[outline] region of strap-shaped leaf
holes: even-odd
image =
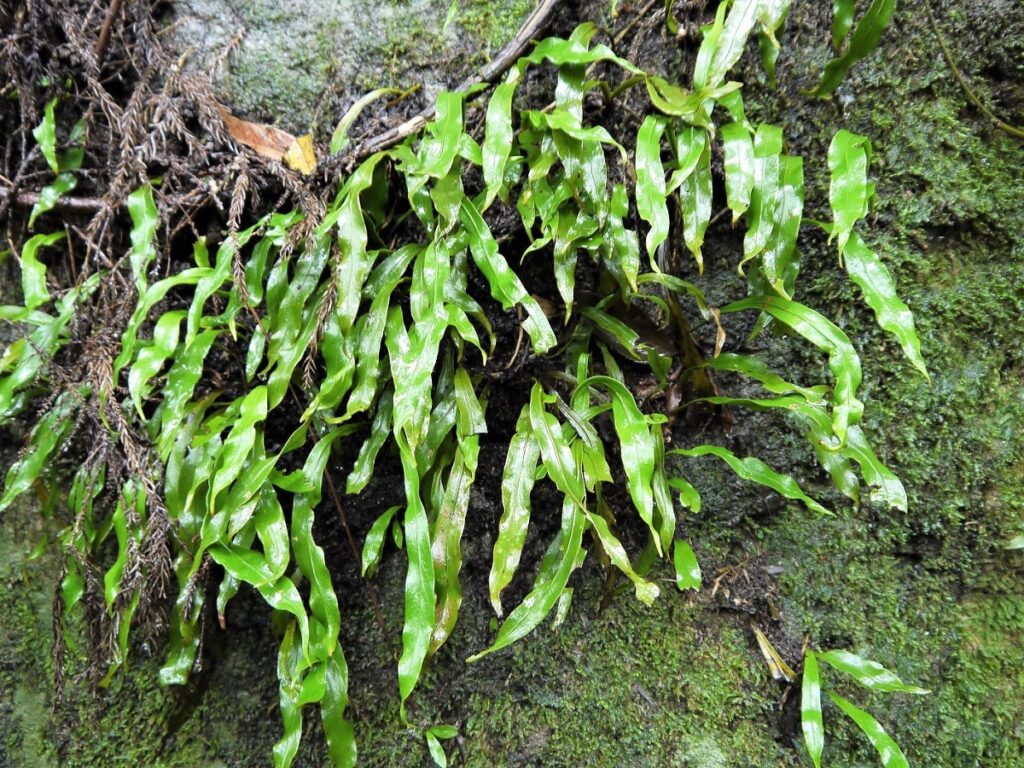
[[[42,154],[53,173],[58,173],[59,167],[56,151],[56,128],[55,109],[59,97],[55,97],[46,104],[41,122],[33,128],[32,133],[39,147]]]
[[[148,283],[147,274],[148,267],[156,257],[155,239],[159,216],[153,197],[152,187],[147,184],[129,194],[126,203],[132,222],[130,233],[131,247],[129,258],[136,287],[141,296],[144,292]]]
[[[514,145],[511,107],[513,97],[522,74],[520,68],[513,68],[502,83],[497,86],[488,103],[485,121],[485,136],[482,148],[482,168],[486,187],[484,201],[480,210],[488,209],[503,186],[506,167]]]
[[[32,236],[23,246],[19,258],[22,275],[22,289],[25,308],[31,310],[49,302],[49,294],[46,281],[46,265],[39,260],[37,254],[40,248],[51,246],[64,239],[65,235],[62,231],[49,234]]]
[[[254,517],[254,525],[261,544],[265,561],[272,581],[275,581],[283,576],[290,562],[289,531],[280,502],[272,485],[265,483]]]
[[[929,692],[919,687],[905,684],[893,673],[875,661],[869,660],[844,650],[832,650],[819,655],[821,661],[848,675],[863,686],[872,690],[887,692],[901,692],[921,695]]]
[[[225,441],[216,470],[211,480],[209,494],[209,502],[211,514],[215,511],[217,498],[220,492],[228,487],[238,477],[247,456],[254,446],[256,438],[256,426],[267,418],[267,389],[264,385],[255,388],[239,401],[239,417],[234,423]]]
[[[706,319],[717,321],[717,310],[713,310],[708,304],[703,292],[698,286],[675,276],[664,273],[648,272],[637,277],[638,286],[648,283],[655,283],[675,292],[688,295],[695,301],[702,316]]]
[[[428,125],[429,137],[424,138],[421,148],[422,167],[417,170],[424,175],[437,178],[447,175],[457,155],[459,138],[463,131],[463,107],[464,93],[444,91],[437,96],[435,110],[435,119]]]
[[[673,560],[676,577],[676,585],[681,592],[687,589],[699,590],[702,583],[702,574],[695,554],[689,543],[682,539],[676,539],[673,548]]]
[[[158,373],[168,359],[174,355],[178,345],[180,323],[185,315],[185,310],[175,310],[163,314],[157,322],[153,332],[152,344],[142,349],[139,353],[129,373],[129,393],[140,417],[144,418],[142,400],[148,396],[150,389],[147,385],[150,379]]]
[[[456,623],[462,601],[462,591],[459,578],[462,562],[461,542],[479,455],[479,435],[487,431],[484,409],[475,392],[469,374],[460,366],[454,371],[453,386],[456,415],[455,425],[458,445],[447,480],[438,504],[433,505],[437,511],[433,524],[432,541],[437,607],[430,649],[432,655],[449,637]]]
[[[744,239],[744,254],[739,266],[741,273],[744,264],[761,255],[770,242],[776,223],[775,209],[777,204],[781,167],[781,155],[783,147],[783,137],[781,129],[776,126],[763,124],[757,128],[753,141],[753,185],[751,189],[750,207],[747,216],[748,227]]]
[[[625,322],[596,307],[585,307],[581,313],[593,326],[594,331],[597,336],[614,348],[617,353],[638,362],[644,360],[650,348],[641,338],[639,334]]]
[[[708,133],[702,129],[686,127],[679,133],[679,140],[684,152],[695,145],[701,147],[699,157],[693,172],[686,176],[680,184],[680,199],[682,208],[684,241],[696,260],[699,270],[703,270],[702,244],[711,216],[712,190],[712,178],[710,158],[710,141]]]
[[[372,576],[381,560],[386,536],[389,527],[396,512],[400,511],[401,507],[396,505],[389,508],[375,520],[365,538],[361,558],[361,573],[364,577],[368,575]]]
[[[7,472],[3,494],[0,498],[0,511],[6,510],[16,498],[31,488],[46,466],[51,455],[61,444],[73,425],[71,418],[78,405],[76,398],[66,393],[35,426],[29,440],[29,449]]]
[[[893,335],[898,341],[907,358],[926,378],[930,378],[921,352],[921,342],[916,332],[913,315],[908,306],[897,296],[895,283],[888,269],[875,252],[866,245],[856,232],[850,234],[845,250],[844,262],[851,279],[861,288],[865,301],[874,312],[879,326]]]
[[[751,192],[754,185],[754,163],[753,144],[750,134],[743,125],[734,122],[723,125],[720,130],[723,144],[726,193],[728,206],[733,213],[732,220],[734,225],[749,207]]]
[[[351,471],[346,481],[346,492],[350,494],[357,494],[365,488],[372,476],[377,456],[387,439],[391,435],[393,426],[393,395],[392,390],[388,389],[381,395],[371,427],[370,434],[363,444]],[[364,575],[366,569],[364,563]]]
[[[559,535],[552,544],[545,558],[532,590],[510,614],[501,627],[492,645],[485,650],[470,657],[467,661],[473,662],[488,654],[502,649],[529,633],[549,614],[563,592],[572,572],[581,565],[585,552],[581,547],[586,520],[579,504],[567,497],[563,504],[562,525]]]
[[[340,645],[331,657],[324,662],[324,690],[321,702],[321,716],[329,754],[336,768],[355,768],[358,756],[353,723],[346,717],[345,712],[349,702],[348,689],[348,667]]]
[[[652,488],[656,513],[656,525],[658,529],[663,551],[667,552],[672,543],[676,528],[676,519],[670,484],[666,469],[665,454],[665,437],[662,424],[658,423],[655,419],[648,418],[651,441],[654,446],[654,472],[652,478]]]
[[[784,396],[772,399],[753,399],[716,396],[702,399],[710,403],[747,407],[755,409],[780,409],[796,417],[808,429],[807,438],[822,465],[829,473],[837,489],[854,500],[859,500],[859,483],[850,462],[857,463],[868,486],[871,500],[895,509],[906,510],[908,501],[905,489],[897,476],[877,458],[859,426],[853,426],[848,429],[846,444],[836,447],[834,443],[832,422],[823,405],[806,401],[802,396]]]
[[[207,330],[197,336],[191,343],[184,346],[179,350],[167,374],[164,386],[161,394],[164,405],[161,412],[160,436],[158,440],[158,449],[161,457],[165,462],[187,416],[187,403],[191,400],[204,369],[204,361],[219,334],[219,330]]]
[[[425,739],[431,759],[438,768],[447,768],[448,764],[447,756],[437,736],[429,731],[425,735]]]
[[[648,115],[642,124],[637,135],[636,154],[636,198],[637,212],[641,218],[651,226],[646,238],[647,251],[653,263],[655,250],[669,235],[669,217],[666,199],[666,186],[665,173],[661,158],[661,138],[667,125],[666,119]]]
[[[521,282],[498,251],[498,245],[475,205],[469,199],[464,199],[461,207],[460,218],[469,237],[470,251],[477,266],[485,276],[490,286],[492,295],[507,310],[517,304],[522,305],[528,316],[523,325],[533,343],[534,350],[539,354],[546,352],[557,343],[553,330],[536,300],[527,293]]]
[[[405,584],[405,616],[402,637],[402,653],[398,663],[398,675],[401,700],[401,716],[406,722],[405,703],[417,683],[428,650],[434,627],[436,604],[430,533],[427,515],[420,494],[420,479],[413,449],[408,443],[403,433],[399,431],[395,435],[402,463],[407,504],[403,522],[408,562],[408,569]]]
[[[145,522],[146,500],[144,489],[133,480],[129,480],[122,488],[111,521],[117,543],[117,556],[104,575],[104,599],[108,612],[113,612],[114,603],[121,595],[124,572],[132,552],[137,551],[143,535],[142,526]],[[133,525],[128,523],[131,515]]]
[[[600,246],[604,264],[623,290],[637,290],[639,269],[639,251],[637,233],[626,227],[624,221],[629,214],[629,199],[624,184],[614,184],[605,225],[605,233]]]
[[[663,551],[661,535],[654,521],[654,502],[652,484],[655,461],[655,448],[646,419],[638,407],[632,394],[621,382],[606,376],[594,376],[582,382],[580,386],[601,386],[611,394],[613,421],[620,446],[620,453],[627,480],[627,488],[637,511],[650,530],[660,555]]]
[[[754,27],[762,0],[738,0],[732,3],[727,16],[720,21],[721,10],[711,30],[705,32],[705,38],[700,51],[705,58],[699,58],[694,80],[695,86],[717,85],[737,62],[742,54],[749,36]]]
[[[181,272],[149,286],[141,296],[121,338],[121,351],[115,359],[113,366],[113,377],[115,381],[120,372],[134,357],[140,331],[150,312],[172,289],[184,285],[196,285],[209,277],[213,271],[208,267],[195,267]],[[191,324],[185,340],[186,347],[190,345],[198,333],[198,321],[201,313],[196,313],[194,330]],[[194,245],[194,250],[197,254],[205,251],[205,243],[201,240]],[[190,309],[189,318],[193,322],[193,314]]]
[[[833,49],[838,53],[852,28],[856,9],[856,0],[833,0],[833,19],[831,30]]]
[[[444,491],[443,499],[437,513],[432,540],[432,547],[437,607],[429,653],[434,653],[449,637],[457,620],[462,601],[462,592],[459,576],[462,564],[461,541],[469,505],[470,492],[475,476],[479,451],[479,435],[473,434],[460,438],[459,445]]]
[[[385,335],[394,390],[394,408],[393,417],[395,434],[403,433],[410,436],[410,449],[413,450],[425,433],[431,409],[429,377],[433,367],[433,360],[420,359],[406,328],[400,307],[392,307],[388,313]]]
[[[279,694],[279,706],[284,726],[284,732],[280,740],[273,745],[274,768],[290,768],[298,749],[302,733],[302,706],[298,701],[301,690],[300,667],[302,659],[301,649],[295,643],[295,624],[290,624],[283,635],[279,649],[278,660]]]
[[[870,156],[870,143],[867,138],[843,129],[836,133],[831,142],[828,152],[828,163],[831,176],[829,199],[833,217],[833,225],[830,232],[830,240],[836,238],[841,260],[847,243],[857,221],[867,215],[870,201],[874,191],[874,185],[867,182],[867,173]]]
[[[761,358],[750,355],[744,355],[733,353],[722,353],[715,358],[706,361],[706,366],[715,370],[740,373],[756,380],[769,392],[782,395],[797,393],[804,397],[809,403],[822,403],[827,392],[827,388],[823,386],[813,387],[804,387],[785,380],[769,369],[767,364]]]
[[[585,486],[582,474],[564,437],[557,419],[547,412],[545,405],[546,399],[540,382],[535,382],[531,391],[529,407],[530,424],[541,454],[548,475],[562,493],[581,508],[585,506]]]
[[[312,620],[310,657],[312,661],[325,661],[333,655],[337,647],[340,628],[340,615],[337,598],[325,560],[323,549],[315,543],[312,533],[314,515],[311,497],[299,495],[293,503],[290,530],[290,538],[293,557],[300,571],[309,585],[309,599],[310,615]]]
[[[367,252],[368,235],[360,197],[373,183],[376,167],[383,157],[383,153],[376,153],[366,160],[356,169],[349,181],[347,194],[340,208],[337,226],[338,245],[340,253],[335,272],[337,288],[337,304],[335,309],[342,331],[347,332],[351,327],[358,311],[362,288],[372,265],[372,255]]]
[[[885,768],[909,768],[909,762],[896,742],[889,736],[881,725],[868,713],[837,694],[829,690],[828,695],[836,705],[856,723],[878,752],[882,763]]]
[[[620,541],[611,531],[606,520],[599,515],[586,511],[585,515],[590,527],[596,535],[605,554],[611,562],[617,568],[633,582],[637,599],[650,607],[659,595],[660,591],[657,585],[641,577],[633,568],[625,549]]]
[[[537,44],[530,53],[519,60],[521,66],[525,64],[538,64],[545,60],[560,67],[566,64],[586,65],[601,61],[611,61],[627,71],[638,74],[643,74],[641,70],[627,60],[617,56],[606,46],[600,44],[588,48],[589,40],[596,30],[596,26],[588,22],[578,26],[568,40],[555,37],[546,38]]]
[[[824,731],[821,701],[821,693],[819,669],[816,657],[812,651],[808,651],[805,655],[801,686],[801,727],[806,748],[815,768],[820,768],[822,755],[824,748]]]
[[[782,155],[779,159],[779,182],[773,207],[773,230],[762,257],[762,271],[766,280],[777,293],[785,298],[792,298],[799,266],[796,250],[796,243],[802,218],[804,201],[803,159]]]
[[[400,248],[380,262],[364,286],[364,292],[370,292],[372,300],[368,312],[362,316],[353,332],[357,337],[355,354],[357,359],[353,384],[343,421],[370,408],[376,395],[381,368],[381,349],[392,293],[401,281],[404,273],[423,248],[419,245],[410,245]]]
[[[850,39],[845,53],[829,61],[824,70],[817,86],[809,94],[813,96],[826,97],[831,95],[844,79],[852,66],[869,55],[878,45],[884,31],[889,25],[898,0],[872,0],[871,5],[858,22]]]
[[[861,381],[861,369],[859,357],[845,333],[825,317],[804,305],[775,296],[748,298],[729,305],[720,310],[724,313],[757,308],[762,309],[818,347],[828,353],[830,369],[836,380],[833,396],[833,430],[840,444],[845,442],[848,428],[860,422],[863,411],[863,403],[855,397]]]
[[[501,592],[511,581],[518,567],[529,524],[531,511],[530,496],[534,484],[540,449],[531,427],[529,405],[525,405],[519,417],[515,433],[510,441],[503,471],[501,489],[503,512],[494,546],[489,579],[489,594],[491,603],[498,616],[502,616]]]
[[[736,474],[743,479],[763,485],[773,489],[788,499],[801,501],[813,511],[828,515],[833,514],[813,499],[806,495],[792,477],[777,472],[756,457],[738,458],[730,451],[719,446],[702,445],[689,449],[672,449],[667,453],[692,457],[713,455],[725,461]]]
[[[284,398],[290,384],[293,371],[304,355],[319,323],[319,304],[327,288],[320,280],[331,252],[331,239],[328,233],[319,233],[314,236],[312,245],[295,264],[295,272],[288,280],[288,262],[279,262],[268,280],[266,321],[270,335],[267,353],[268,365],[272,368],[268,383],[268,399],[271,408],[276,407]],[[201,311],[205,298],[220,286],[206,286],[201,282],[197,289],[189,320],[191,330],[194,314]],[[230,274],[232,252],[222,244],[217,253],[216,275],[224,274],[225,280]],[[283,285],[274,285],[285,280]]]

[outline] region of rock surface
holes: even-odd
[[[362,93],[383,86],[409,87],[421,85],[423,98],[432,99],[438,91],[452,84],[510,39],[534,6],[529,0],[454,0],[450,3],[435,0],[177,0],[170,19],[173,46],[187,52],[190,66],[209,73],[225,101],[235,112],[300,134],[314,128],[328,133],[347,107]]]

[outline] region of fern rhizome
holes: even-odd
[[[700,511],[700,491],[686,480],[688,458],[714,455],[747,481],[763,484],[819,514],[831,514],[790,477],[722,445],[696,444],[677,414],[696,407],[711,418],[748,409],[779,411],[793,421],[840,492],[903,508],[907,499],[899,479],[877,459],[861,427],[860,360],[846,333],[821,313],[799,302],[797,237],[803,223],[826,232],[840,263],[915,367],[927,376],[910,312],[897,296],[890,273],[858,232],[873,200],[868,139],[840,129],[828,150],[830,221],[804,222],[804,160],[786,153],[782,128],[746,118],[739,83],[727,79],[751,35],[760,35],[766,65],[774,75],[775,37],[789,2],[720,2],[715,20],[705,27],[690,89],[644,71],[595,41],[596,27],[582,24],[566,39],[546,38],[509,68],[495,88],[442,93],[424,130],[351,166],[330,202],[271,212],[244,228],[235,209],[219,242],[192,236],[190,265],[181,263],[182,229],[164,228],[154,178],[127,194],[131,246],[124,258],[81,271],[57,268],[64,233],[33,235],[16,254],[24,303],[0,308],[0,318],[18,332],[0,358],[0,423],[36,418],[25,448],[6,476],[0,510],[34,487],[47,487],[64,523],[57,543],[66,554],[56,610],[88,612],[108,678],[128,654],[130,632],[167,583],[174,598],[163,683],[184,684],[200,659],[204,627],[243,588],[256,590],[277,613],[282,734],[274,761],[287,767],[297,751],[305,708],[318,708],[335,764],[355,762],[339,601],[328,560],[312,534],[317,517],[332,521],[347,495],[367,489],[379,461],[400,461],[405,503],[382,510],[370,528],[348,532],[361,541],[361,572],[371,577],[391,536],[402,543],[407,570],[398,682],[403,715],[425,664],[454,631],[462,602],[462,542],[492,396],[500,386],[502,406],[521,409],[508,438],[489,581],[490,602],[503,623],[471,661],[508,646],[569,605],[571,576],[589,554],[622,573],[645,604],[660,594],[648,571],[658,556],[672,561],[680,590],[701,586],[699,563],[676,519],[676,505]],[[746,294],[714,307],[691,277],[703,270],[702,246],[720,189],[734,225],[746,228],[734,265],[746,278]],[[751,328],[817,347],[831,374],[827,382],[797,385],[742,348]],[[71,187],[82,160],[74,136],[57,142],[52,101],[35,137],[57,180],[30,227]],[[519,567],[532,519],[556,532],[522,601],[508,606],[502,600]],[[594,118],[603,104],[625,92],[646,95],[646,113],[630,136],[615,135]],[[89,313],[115,296],[124,306],[118,331],[90,337]],[[649,541],[646,551],[629,553],[620,540],[622,526],[640,526]],[[720,371],[745,380],[744,397],[729,396],[714,381]],[[69,451],[77,458],[69,488],[53,460]],[[334,456],[343,445],[355,459],[341,486]],[[531,494],[544,485],[561,509],[531,507]],[[817,95],[836,87],[836,64]],[[626,493],[607,498],[609,485],[624,482]]]

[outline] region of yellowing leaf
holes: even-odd
[[[793,683],[796,679],[796,674],[782,658],[761,630],[755,627],[754,632],[761,652],[771,671],[773,678],[777,680]]]
[[[315,169],[317,160],[311,136],[307,134],[295,139],[286,149],[283,156],[284,163],[289,167],[305,175],[311,174]]]

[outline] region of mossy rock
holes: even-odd
[[[235,113],[301,134],[313,129],[327,134],[351,103],[363,93],[386,85],[402,88],[421,87],[419,98],[431,100],[441,88],[451,87],[513,37],[534,6],[529,0],[456,0],[451,4],[434,0],[347,0],[341,3],[318,0],[178,0],[169,19],[173,47],[187,53],[188,66],[209,73],[222,99]]]

